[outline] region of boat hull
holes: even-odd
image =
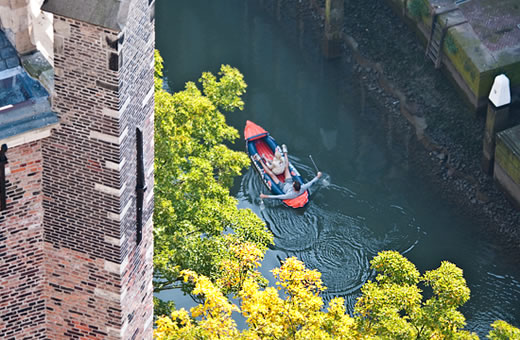
[[[244,133],[246,144],[246,150],[251,160],[253,166],[268,190],[274,195],[279,195],[284,193],[281,187],[275,183],[271,177],[264,170],[262,162],[255,159],[257,156],[262,157],[269,162],[273,159],[276,148],[279,147],[275,139],[265,130],[251,121],[247,121]],[[283,200],[283,203],[287,206],[293,208],[301,208],[307,205],[309,201],[309,192],[307,190],[297,197],[292,199]],[[303,184],[303,180],[297,169],[289,162],[289,170],[294,181],[297,181]],[[277,176],[282,186],[285,181],[285,178],[283,174]]]

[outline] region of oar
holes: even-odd
[[[318,168],[315,162],[312,157],[312,155],[309,155],[309,157],[313,164],[315,168],[316,172],[319,172]],[[328,186],[330,184],[328,180],[329,179],[323,178],[322,182],[324,186]]]
[[[316,172],[319,172],[318,168],[312,157],[312,155],[309,155],[309,157],[313,164],[315,168]]]

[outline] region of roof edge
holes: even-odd
[[[111,29],[117,31],[122,31],[126,25],[128,19],[129,9],[134,0],[45,0],[42,6],[41,10],[57,15],[84,22],[105,28]]]

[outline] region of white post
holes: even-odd
[[[489,98],[486,121],[485,131],[483,145],[483,156],[481,164],[483,171],[488,174],[492,174],[494,160],[495,148],[495,139],[496,133],[501,131],[507,128],[509,123],[509,107],[511,102],[510,85],[509,79],[503,74],[496,76],[488,98]]]

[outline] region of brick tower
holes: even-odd
[[[48,336],[52,338],[97,336],[101,338],[145,339],[151,338],[153,325],[152,266],[153,247],[152,230],[153,190],[146,190],[146,185],[153,185],[153,79],[154,31],[153,0],[49,0],[42,6],[43,10],[54,14],[54,57],[55,85],[53,108],[60,120],[60,127],[43,144],[44,242],[47,259],[45,263],[46,281]]]
[[[32,114],[39,119],[36,126],[25,106],[7,114],[0,112],[0,141],[8,146],[0,152],[0,198],[7,197],[0,205],[0,339],[151,339],[153,326],[152,258],[153,254],[152,220],[153,206],[153,108],[154,4],[154,0],[46,0],[41,9],[53,14],[54,42],[54,91],[52,95],[52,112]],[[30,124],[24,129],[12,125],[18,121]]]

